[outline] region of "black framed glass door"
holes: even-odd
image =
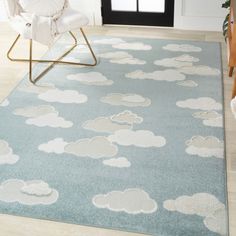
[[[102,8],[103,24],[115,24],[136,25],[159,26],[173,27],[174,21],[174,0],[102,0]]]

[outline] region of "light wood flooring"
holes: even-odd
[[[231,236],[236,236],[236,121],[233,117],[230,110],[231,89],[233,80],[227,77],[227,58],[226,47],[221,32],[210,32],[190,31],[162,28],[134,27],[106,26],[104,27],[90,27],[84,30],[90,35],[104,35],[133,37],[137,37],[169,39],[194,40],[201,41],[213,41],[222,42],[222,56],[225,76],[224,81],[226,118],[226,138],[228,181],[229,204],[230,230]],[[18,217],[4,215],[0,215],[0,236],[132,236],[139,235],[129,233],[79,226],[47,221]],[[28,68],[28,64],[14,63],[7,60],[5,54],[11,43],[16,38],[16,33],[12,31],[6,23],[0,23],[0,101],[4,99],[14,88],[27,72]],[[46,47],[37,44],[35,47],[35,55],[40,57],[47,51]],[[16,55],[27,55],[27,44],[23,41],[20,45]]]

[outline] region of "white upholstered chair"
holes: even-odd
[[[4,0],[5,2],[6,10],[9,17],[10,24],[18,34],[17,38],[13,43],[7,54],[8,58],[12,61],[25,62],[29,62],[29,80],[33,83],[35,83],[56,64],[80,65],[85,66],[97,66],[97,59],[82,28],[88,24],[88,20],[86,16],[70,7],[69,0]],[[32,59],[33,44],[33,40],[51,46],[57,36],[65,33],[69,33],[72,37],[74,41],[74,45],[61,56],[55,60],[48,60]],[[68,61],[63,61],[63,58],[69,54],[78,44],[75,36],[71,31],[80,29],[80,30],[91,53],[94,62],[90,64],[86,63],[80,63]],[[29,58],[13,58],[11,54],[20,37],[22,37],[29,40]],[[33,78],[32,71],[32,62],[49,63],[51,64],[39,75],[35,78]]]

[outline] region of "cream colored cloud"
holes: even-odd
[[[179,197],[175,200],[168,200],[164,202],[163,207],[167,210],[173,212],[175,211],[183,214],[190,215],[197,215],[202,217],[205,225],[210,231],[226,236],[227,230],[227,219],[225,205],[218,200],[215,196],[207,193],[198,193],[191,196],[183,196]]]
[[[166,58],[154,61],[154,64],[160,66],[166,67],[170,67],[179,68],[189,66],[193,66],[193,62],[198,62],[199,60],[199,59],[186,54],[178,57],[168,58]]]
[[[24,84],[19,87],[18,90],[22,92],[38,94],[44,93],[48,91],[49,90],[55,89],[55,85],[50,83],[44,83],[40,84],[36,83],[38,84],[26,83],[28,84]]]
[[[222,114],[217,113],[219,112],[211,111],[207,111],[203,112],[198,112],[193,114],[193,117],[196,118],[201,119],[203,120],[203,124],[206,126],[215,127],[221,127],[222,129],[223,125],[223,118]]]
[[[199,85],[194,81],[190,80],[187,80],[183,81],[177,82],[177,85],[185,87],[194,88],[192,87],[196,87]]]
[[[175,58],[167,58],[163,59],[154,61],[154,64],[159,66],[168,67],[180,68],[186,66],[191,66],[194,64],[190,62],[177,61]]]
[[[0,107],[5,107],[9,106],[10,103],[8,99],[5,99],[1,104],[0,102]]]
[[[165,50],[177,52],[201,52],[202,50],[201,48],[193,45],[187,44],[169,44],[163,47],[164,51]]]
[[[114,60],[123,59],[132,58],[134,57],[130,54],[124,51],[111,51],[113,52],[102,53],[104,54],[99,54],[99,57],[102,58]]]
[[[120,212],[124,212],[128,214],[151,214],[157,211],[158,207],[156,201],[150,198],[149,194],[143,190],[141,189],[127,189],[124,191],[113,191],[103,195],[103,194],[96,195],[92,200],[93,204],[98,208],[103,208],[108,209],[111,211]]]
[[[199,111],[201,112],[197,112],[192,115],[194,116],[192,117],[201,119],[205,120],[214,119],[222,117],[222,114],[219,113],[215,111]]]
[[[129,125],[137,124],[141,124],[143,122],[143,118],[139,116],[131,111],[127,110],[124,111],[118,114],[114,115],[111,116],[111,120],[115,122],[123,124],[124,123],[131,124]]]
[[[218,127],[223,128],[223,117],[220,117],[218,118],[206,120],[203,121],[203,124],[206,126],[214,127]]]
[[[165,81],[170,82],[177,81],[181,81],[186,79],[186,76],[182,74],[176,70],[172,69],[167,69],[169,70],[160,71],[156,71],[149,73],[141,71],[143,70],[139,70],[126,74],[125,76],[126,78],[135,79],[146,80]]]
[[[17,179],[11,179],[4,182],[0,185],[0,201],[8,203],[14,203],[16,202],[25,205],[33,206],[34,205],[50,205],[55,203],[58,199],[59,195],[57,191],[57,190],[50,188],[48,184],[40,180],[26,181],[21,180]]]
[[[85,129],[90,130],[97,132],[112,133],[113,133],[118,130],[125,129],[132,129],[132,126],[130,125],[118,124],[114,122],[108,117],[99,117],[93,120],[89,120],[84,123],[83,123],[82,127]]]
[[[221,74],[220,70],[218,70],[218,69],[203,65],[198,65],[194,66],[191,66],[183,67],[179,69],[180,72],[188,75],[192,75],[209,76],[216,76]]]
[[[13,111],[13,114],[19,116],[27,117],[28,118],[32,118],[44,115],[51,113],[55,113],[56,114],[58,113],[54,107],[49,105],[41,105],[39,106],[31,106],[23,108],[20,108]]]
[[[140,95],[136,94],[127,94],[111,93],[113,94],[109,94],[105,97],[101,98],[101,102],[111,104],[109,105],[118,106],[137,107],[146,107],[151,105],[151,100]]]
[[[102,54],[99,55],[99,57],[107,59],[110,59],[110,63],[119,64],[123,64],[138,65],[142,65],[146,64],[146,61],[135,58],[130,54],[126,52],[122,51],[118,51],[114,52],[110,52]]]
[[[222,110],[222,104],[217,102],[213,99],[209,97],[202,97],[198,98],[189,99],[182,101],[178,101],[176,104],[178,107],[191,109],[207,111],[214,110]]]
[[[122,64],[137,65],[142,65],[146,64],[146,61],[135,58],[124,58],[122,59],[116,59],[110,60],[111,63],[118,64]]]
[[[80,157],[89,157],[95,159],[113,157],[118,153],[118,149],[116,145],[112,144],[106,137],[99,136],[89,139],[82,139],[75,142],[69,143],[65,148],[65,152]]]
[[[199,62],[200,60],[201,59],[192,56],[188,54],[183,54],[183,55],[176,57],[175,56],[175,60],[183,62]]]
[[[41,151],[48,153],[53,153],[60,154],[64,153],[65,149],[65,147],[68,143],[63,140],[63,138],[57,138],[53,140],[52,140],[47,143],[46,143],[39,145],[38,149]]]
[[[52,90],[49,90],[46,92],[39,95],[38,98],[45,101],[50,102],[54,102],[66,104],[70,104],[75,103],[75,104],[86,103],[88,99],[86,95],[82,94],[81,95],[78,91],[72,90],[63,90],[56,89]]]
[[[147,148],[152,147],[162,147],[166,145],[166,140],[165,138],[161,136],[157,136],[153,133],[151,131],[145,130],[139,130],[135,131],[131,130],[118,130],[120,131],[116,131],[112,136],[111,134],[108,138],[112,143],[116,143],[123,146],[129,146],[133,145],[139,147]]]
[[[12,149],[9,145],[5,140],[0,140],[0,165],[4,165],[7,164],[12,165],[18,162],[19,158],[19,156],[14,154]]]
[[[151,45],[147,45],[143,43],[139,42],[130,43],[124,42],[125,43],[121,43],[112,45],[113,48],[124,50],[129,50],[144,51],[148,51],[152,49],[152,46]]]
[[[114,158],[106,160],[103,161],[103,164],[107,166],[121,168],[128,168],[132,165],[131,164],[128,160],[128,159],[124,157],[120,157],[118,158]]]
[[[195,136],[190,139],[191,140],[186,141],[187,149],[186,147],[186,152],[191,155],[195,155],[206,158],[214,157],[219,158],[224,158],[224,143],[217,138],[212,136],[205,137],[201,136]]]
[[[225,208],[224,210],[223,206],[221,209],[217,210],[211,215],[207,216],[204,220],[204,225],[211,231],[219,234],[223,236],[226,236],[227,234],[227,227],[228,229],[227,220],[227,213]]]
[[[89,72],[87,73],[81,73],[68,75],[67,78],[68,80],[72,80],[77,81],[83,84],[89,85],[104,86],[108,86],[113,84],[114,82],[112,80],[108,80],[102,73],[98,72]]]
[[[48,114],[32,118],[26,120],[26,124],[30,125],[34,125],[39,127],[43,127],[60,128],[69,128],[73,126],[73,123],[70,121],[65,120],[64,118],[59,116],[58,113],[50,113]]]
[[[48,184],[42,181],[36,181],[38,182],[29,183],[21,188],[21,192],[29,195],[42,196],[47,196],[51,194],[52,194],[53,190],[50,188]]]

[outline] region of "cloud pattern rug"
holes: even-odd
[[[9,214],[57,221],[147,234],[157,236],[206,236],[227,235],[227,213],[223,119],[221,59],[219,44],[215,43],[105,37],[93,37],[92,44],[100,61],[98,66],[93,68],[81,67],[56,66],[35,86],[29,84],[27,78],[22,81],[9,97],[0,104],[0,213]],[[90,56],[85,46],[81,45],[66,59],[89,61]],[[66,48],[67,38],[63,38],[48,54],[47,57],[54,57]],[[37,74],[43,66],[37,65],[34,70]]]

